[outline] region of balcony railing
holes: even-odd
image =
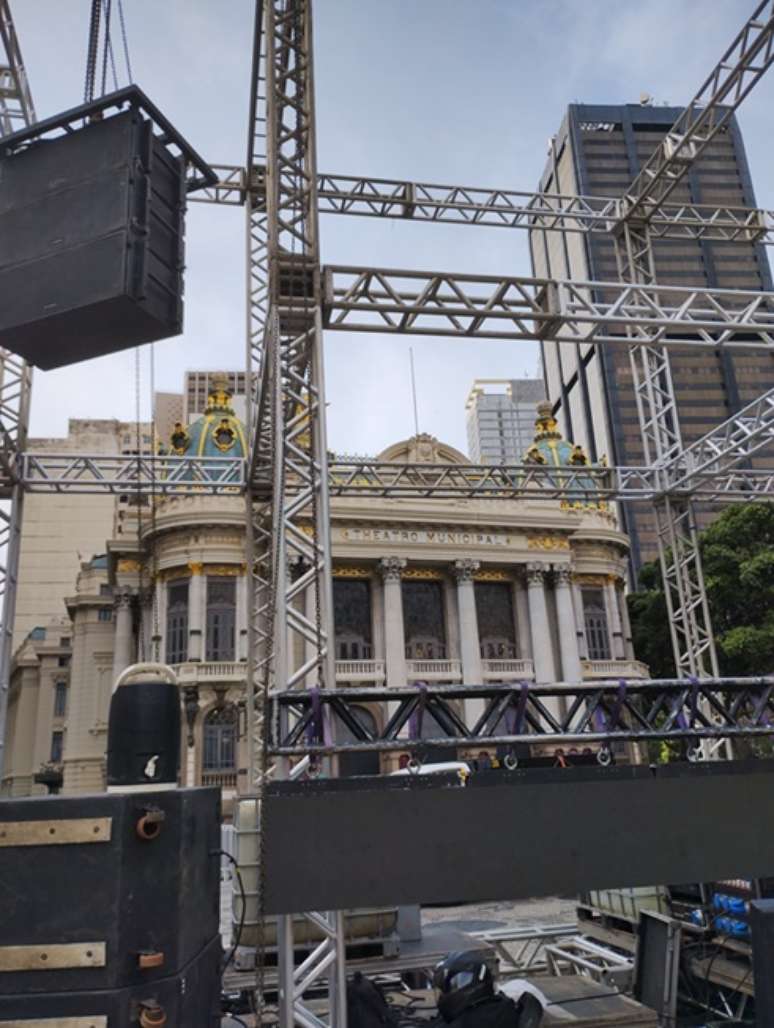
[[[228,789],[236,789],[237,783],[237,774],[236,770],[228,771],[208,771],[206,770],[202,772],[202,786],[217,787]]]
[[[457,660],[446,660],[436,659],[434,660],[410,660],[406,661],[407,677],[409,681],[419,680],[453,682],[462,680],[461,661]]]
[[[386,674],[384,660],[350,660],[348,661],[337,661],[335,672],[337,682],[384,682]]]
[[[532,659],[491,659],[482,661],[483,676],[485,681],[491,681],[530,680],[534,678],[534,668]]]
[[[198,662],[192,661],[175,665],[171,665],[181,684],[188,682],[232,682],[245,681],[247,673],[247,663],[234,661],[212,662]]]
[[[642,662],[635,660],[582,660],[584,679],[609,679],[620,678],[629,679],[636,678],[647,679],[651,676],[648,667]]]

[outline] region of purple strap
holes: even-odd
[[[529,691],[529,682],[523,680],[520,684],[520,692],[518,702],[514,705],[512,698],[507,708],[505,714],[507,731],[509,735],[519,735],[524,734],[524,721],[527,704]]]
[[[612,731],[619,726],[619,720],[621,711],[626,698],[627,688],[627,681],[620,678],[619,682],[616,700],[611,714],[607,722],[607,728]]]
[[[412,712],[409,718],[409,738],[413,740],[422,738],[423,718],[427,696],[427,684],[423,682],[415,682],[414,685],[420,692],[419,702]]]
[[[324,732],[322,710],[322,704],[319,686],[313,686],[309,689],[311,704],[311,717],[306,729],[306,734],[307,742],[311,744],[324,741]]]

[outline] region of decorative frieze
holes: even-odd
[[[333,577],[347,579],[367,579],[371,577],[372,573],[371,569],[364,567],[357,567],[334,565],[332,571]]]
[[[558,534],[527,534],[527,547],[532,550],[551,551],[563,551],[570,550],[570,544],[569,540],[566,536]]]
[[[408,580],[432,580],[436,581],[443,580],[444,575],[440,569],[434,568],[428,568],[408,567],[402,573],[402,578]]]

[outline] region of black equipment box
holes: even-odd
[[[8,996],[0,994],[0,1024],[43,1026],[54,1028],[133,1028],[140,1024],[164,1025],[168,1028],[219,1028],[221,1021],[220,1005],[221,995],[220,975],[221,948],[219,938],[212,942],[184,968],[176,974],[155,980],[151,983],[109,991],[55,993]],[[147,1021],[139,1020],[144,1013]]]
[[[138,793],[0,800],[0,995],[77,992],[126,989],[179,975],[219,934],[221,790],[200,788]]]
[[[46,370],[181,333],[183,322],[184,217],[192,151],[164,119],[161,133],[157,132],[158,112],[135,86],[91,104],[9,136],[0,142],[0,344]],[[204,172],[203,185],[215,177],[200,158],[196,158]]]

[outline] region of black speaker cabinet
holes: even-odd
[[[221,956],[220,939],[213,941],[185,967],[175,974],[141,985],[105,991],[49,993],[11,996],[0,994],[0,1025],[10,1024],[14,1028],[77,1028],[135,1028],[139,1025],[163,1025],[167,1028],[219,1028],[221,1023],[220,1004],[220,966]]]
[[[219,935],[220,855],[220,791],[216,789],[178,789],[159,792],[0,800],[0,995],[77,992],[133,989],[181,974]]]
[[[163,132],[150,112],[158,113],[135,86],[114,96],[125,98],[112,106],[104,99],[6,138],[0,144],[0,344],[46,370],[181,333],[183,319],[184,220],[191,150],[164,120]]]

